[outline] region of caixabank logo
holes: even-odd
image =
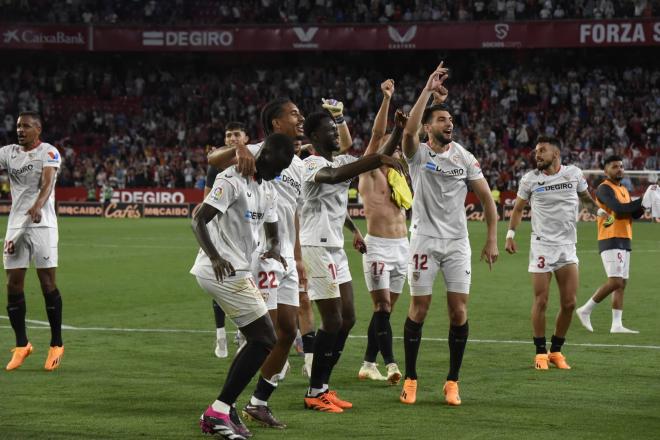
[[[2,42],[6,45],[51,45],[74,46],[83,46],[87,44],[85,36],[82,32],[60,31],[47,31],[36,29],[19,29],[15,28],[2,31]]]
[[[418,26],[414,25],[406,29],[401,32],[394,27],[388,25],[388,35],[391,41],[388,46],[391,49],[413,49],[417,47],[413,41],[416,36],[417,32],[417,27]]]

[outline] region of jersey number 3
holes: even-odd
[[[537,267],[541,269],[543,269],[545,266],[545,257],[543,256],[539,256],[538,259]]]

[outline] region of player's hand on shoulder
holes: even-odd
[[[212,267],[217,280],[221,283],[225,277],[234,276],[235,274],[235,270],[232,264],[228,261],[219,256],[215,258],[211,258]]]
[[[238,172],[245,177],[253,176],[256,172],[255,157],[244,144],[239,144],[236,148],[237,168]]]
[[[512,238],[508,238],[506,239],[505,250],[510,254],[515,254],[517,251],[517,246],[514,239]]]
[[[393,169],[400,173],[402,175],[404,175],[404,171],[403,164],[399,161],[389,156],[381,154],[379,154],[381,162],[381,165],[383,165]]]
[[[395,89],[394,84],[394,80],[392,79],[386,79],[380,86],[384,96],[388,98],[392,98]]]

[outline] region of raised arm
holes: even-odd
[[[339,137],[339,142],[340,148],[339,153],[342,154],[349,150],[353,143],[349,129],[343,115],[343,108],[344,110],[343,102],[332,99],[328,99],[322,98],[322,107],[330,112],[337,126]]]
[[[448,69],[444,68],[442,62],[429,77],[426,84],[411,111],[403,135],[402,149],[405,157],[412,158],[415,154],[419,146],[419,138],[418,133],[421,125],[423,113],[430,98],[434,91],[440,91],[443,83],[446,80]]]
[[[402,110],[397,109],[395,116],[395,124],[394,129],[388,139],[378,151],[378,153],[383,154],[390,156],[393,154],[399,144],[400,145],[403,133],[404,128],[406,125],[408,118],[408,116],[404,114]]]
[[[323,183],[334,184],[346,181],[368,171],[373,170],[382,166],[387,166],[396,169],[398,172],[403,173],[402,165],[397,161],[388,156],[380,154],[372,154],[363,157],[351,163],[336,168],[330,167],[326,167],[319,170],[314,177],[314,181],[318,183]]]
[[[379,109],[374,121],[374,124],[372,130],[372,135],[364,154],[365,155],[371,154],[377,152],[382,139],[385,136],[390,102],[394,92],[394,82],[391,78],[381,83],[381,90],[383,93],[383,98]]]

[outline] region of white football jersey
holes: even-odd
[[[42,142],[35,148],[26,152],[21,145],[12,144],[0,148],[0,169],[7,170],[10,181],[12,204],[8,222],[8,229],[42,227],[57,228],[57,221],[55,209],[55,188],[42,208],[42,218],[40,223],[33,223],[28,220],[27,212],[34,204],[41,188],[42,171],[46,167],[60,168],[62,160],[60,153],[53,145]]]
[[[250,275],[252,253],[257,249],[264,222],[272,223],[278,221],[276,212],[277,194],[270,182],[263,181],[259,184],[253,177],[243,178],[233,165],[218,175],[211,190],[204,201],[222,213],[222,217],[213,219],[207,225],[212,242],[221,257],[231,263],[236,271],[236,277],[243,278]],[[211,261],[204,251],[200,248],[191,273],[202,278],[215,279]]]
[[[660,185],[654,184],[648,187],[643,196],[642,204],[646,209],[650,209],[652,218],[660,218]]]
[[[271,182],[278,194],[277,212],[278,220],[278,233],[280,241],[281,255],[284,257],[294,258],[294,248],[296,239],[295,222],[296,211],[302,204],[302,194],[301,190],[302,182],[302,172],[303,162],[299,157],[294,155],[292,162],[284,171]],[[247,146],[251,153],[256,155],[262,146],[263,142]],[[262,236],[261,243],[265,243],[265,232]]]
[[[413,235],[420,234],[427,236],[446,239],[455,238],[463,238],[468,236],[467,223],[465,209],[465,200],[468,189],[468,181],[484,178],[479,164],[475,157],[457,142],[452,142],[448,150],[442,153],[435,153],[427,143],[420,143],[417,152],[410,158],[406,158],[413,186],[413,195],[412,219],[410,230]]]
[[[520,182],[517,196],[528,201],[531,207],[532,241],[536,241],[555,245],[572,244],[576,243],[577,239],[576,225],[579,206],[579,200],[578,193],[585,191],[589,188],[581,170],[573,165],[563,166],[563,164],[555,175],[547,175],[543,171],[535,170],[530,171],[523,176]]]
[[[350,180],[336,184],[316,183],[314,179],[319,170],[328,167],[337,168],[355,162],[358,158],[348,155],[339,155],[331,162],[320,156],[310,156],[303,160],[303,182],[302,186],[303,204],[301,214],[300,245],[343,248],[344,244],[343,227],[347,213],[348,197],[348,191]]]

